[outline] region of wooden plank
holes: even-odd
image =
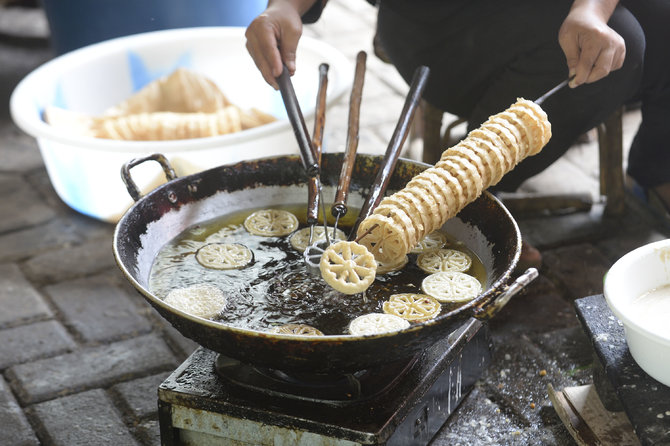
[[[548,389],[550,399],[557,413],[577,443],[581,446],[593,445],[612,446],[640,446],[640,443],[634,432],[631,424],[624,412],[611,412],[605,409],[597,394],[596,389],[592,384],[566,388],[561,391],[557,391],[549,384]]]

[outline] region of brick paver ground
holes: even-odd
[[[0,445],[156,445],[160,443],[156,407],[156,386],[195,349],[196,344],[183,337],[144,302],[121,275],[110,252],[113,226],[82,216],[63,204],[52,189],[35,141],[15,127],[8,115],[8,96],[20,78],[51,57],[40,22],[30,21],[36,28],[13,36],[0,31],[0,92],[4,106],[0,108],[0,315]],[[433,440],[433,445],[514,444],[574,445],[549,402],[546,389],[549,382],[557,388],[591,382],[592,347],[575,318],[574,299],[602,292],[602,275],[619,256],[640,245],[669,236],[668,228],[631,198],[627,199],[627,214],[615,220],[602,217],[602,205],[597,202],[591,211],[565,215],[517,216],[523,235],[542,250],[545,259],[539,278],[514,300],[490,323],[496,348],[493,362],[460,408]],[[306,32],[336,46],[352,59],[361,48],[370,53],[361,113],[360,152],[384,152],[407,88],[392,68],[372,56],[371,44],[375,21],[373,9],[365,2],[354,0],[332,0],[321,22],[307,27]],[[554,193],[576,188],[597,198],[597,152],[592,141],[578,145],[553,168],[523,186],[526,191],[550,191]],[[343,148],[346,135],[347,103],[340,103],[326,119],[330,148]],[[626,141],[630,140],[638,116],[635,111],[626,114]],[[411,145],[405,155],[416,156],[417,146]],[[560,180],[570,174],[570,186]]]

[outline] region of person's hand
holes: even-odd
[[[559,43],[566,57],[570,78],[574,76],[569,85],[573,88],[582,84],[594,82],[605,77],[612,71],[619,69],[623,64],[626,50],[623,38],[606,24],[616,4],[615,1],[576,0],[570,12],[564,21],[559,31]]]
[[[276,78],[282,73],[284,63],[287,67],[289,72],[292,76],[296,68],[296,51],[302,31],[301,11],[289,1],[270,1],[266,10],[251,22],[245,33],[247,40],[246,47],[251,56],[266,82],[278,90]]]

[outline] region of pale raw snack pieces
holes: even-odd
[[[201,318],[210,319],[218,315],[225,307],[226,303],[226,299],[222,291],[218,288],[211,285],[196,285],[191,287],[174,289],[165,297],[164,302],[184,312]]]
[[[432,273],[450,271],[465,272],[472,266],[472,258],[467,254],[458,250],[446,248],[442,248],[436,250],[428,251],[421,254],[417,257],[417,266],[427,273]]]
[[[264,209],[252,213],[244,220],[244,225],[248,232],[255,235],[264,236],[284,236],[290,234],[297,228],[299,223],[297,217],[289,211],[274,209]]]
[[[376,259],[385,263],[397,262],[415,247],[416,242],[441,227],[489,187],[496,184],[508,172],[527,156],[537,154],[551,138],[551,126],[544,111],[536,103],[520,98],[506,110],[492,116],[477,129],[470,132],[465,139],[452,148],[445,150],[435,166],[427,169],[417,175],[401,190],[386,199],[380,212],[376,210],[360,224],[357,233],[358,239],[374,254]]]
[[[394,315],[382,313],[370,313],[358,317],[351,321],[349,328],[349,333],[356,336],[381,334],[390,332],[399,331],[409,327],[410,325],[409,321]]]
[[[385,313],[395,315],[412,322],[422,322],[436,317],[441,312],[441,305],[436,299],[428,295],[411,293],[395,294],[390,296],[389,300],[383,303],[383,310]]]
[[[416,254],[420,254],[425,252],[442,248],[447,242],[447,238],[445,234],[439,231],[435,231],[425,236],[422,240],[421,239],[418,243],[411,251],[411,253]]]
[[[238,107],[230,106],[211,113],[196,113],[156,112],[93,119],[92,129],[96,137],[108,139],[138,141],[156,141],[201,138],[238,132],[242,130],[240,111]]]
[[[355,242],[345,241],[339,241],[329,246],[322,254],[319,266],[322,277],[326,283],[336,290],[346,294],[356,294],[364,291],[371,285],[375,278],[377,265],[374,256],[362,245]]]
[[[381,275],[397,271],[403,268],[407,264],[409,260],[408,256],[404,256],[399,263],[388,264],[377,261],[377,267],[376,274]]]
[[[203,76],[185,68],[178,68],[169,75],[156,80],[148,84],[135,94],[126,100],[104,111],[104,116],[116,116],[165,111],[181,113],[191,113],[200,112],[207,113],[216,111],[231,104],[215,83]]]
[[[482,289],[481,283],[475,277],[461,272],[451,271],[440,272],[429,275],[422,282],[421,288],[423,292],[433,297],[441,302],[451,302],[455,303],[468,301],[478,296]]]
[[[309,325],[303,324],[287,324],[280,326],[276,327],[271,330],[272,333],[283,334],[288,334],[306,336],[323,336],[324,334],[319,330]]]
[[[198,263],[207,268],[220,270],[239,269],[244,267],[251,262],[253,255],[251,250],[244,245],[236,243],[211,243],[200,248],[196,253],[196,259]]]
[[[70,133],[99,138],[121,140],[148,141],[176,140],[209,137],[233,133],[267,124],[278,119],[256,108],[244,110],[230,102],[213,81],[199,74],[183,68],[178,68],[171,74],[152,82],[126,100],[108,109],[100,116],[89,116],[73,111],[51,106],[45,108],[44,120],[51,125],[56,126]]]
[[[290,242],[293,248],[302,253],[309,245],[309,241],[310,227],[305,227],[295,232],[290,238]],[[313,229],[313,236],[312,243],[326,239],[324,228],[323,226],[315,226]],[[342,240],[346,239],[345,233],[339,229],[333,234],[334,227],[328,227],[328,235],[331,241],[338,240]]]

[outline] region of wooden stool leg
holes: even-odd
[[[600,165],[600,193],[606,197],[606,203],[604,213],[609,216],[617,216],[622,214],[625,210],[625,195],[623,171],[623,138],[622,124],[623,108],[619,108],[608,119],[598,126],[598,134]]]
[[[431,105],[425,101],[421,101],[421,105],[423,121],[423,153],[422,158],[423,162],[430,164],[434,164],[439,160],[443,150],[441,146],[441,132],[443,112],[439,109]]]

